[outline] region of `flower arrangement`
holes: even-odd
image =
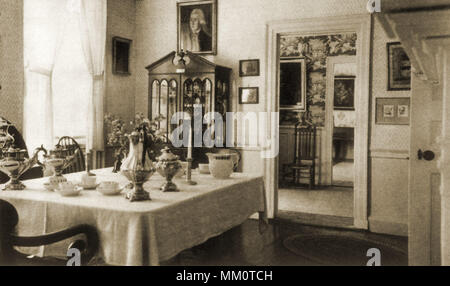
[[[165,118],[161,115],[157,116],[153,121],[145,117],[143,113],[136,113],[134,119],[127,124],[125,121],[118,116],[109,114],[105,114],[105,129],[107,133],[106,140],[106,145],[109,146],[114,147],[116,160],[121,161],[127,154],[129,150],[129,140],[128,136],[134,131],[145,129],[147,134],[147,142],[149,147],[147,151],[151,160],[155,160],[156,155],[159,150],[160,145],[166,142],[166,137],[165,130],[158,128],[158,123]]]

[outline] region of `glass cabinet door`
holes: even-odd
[[[151,118],[148,118],[152,120],[159,115],[159,111],[160,91],[160,84],[158,80],[154,80],[152,83],[151,96]]]
[[[178,126],[175,124],[171,124],[171,120],[173,115],[177,112],[177,81],[172,79],[169,83],[169,97],[168,116],[168,135]]]
[[[167,80],[162,80],[161,82],[160,95],[160,108],[159,112],[162,117],[159,127],[162,131],[167,132],[168,128],[167,124],[168,122],[168,118],[167,120],[168,114],[168,102],[169,88]]]

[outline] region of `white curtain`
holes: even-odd
[[[53,127],[53,106],[52,83],[52,75],[59,45],[60,45],[64,27],[63,20],[65,5],[65,1],[57,0],[24,0],[24,48],[25,80],[24,117],[24,135],[29,151],[31,151],[42,144],[47,148],[51,148],[54,144]]]
[[[86,63],[89,71],[92,77],[92,93],[90,93],[88,98],[89,102],[87,134],[86,143],[86,149],[100,151],[104,149],[103,126],[104,68],[105,49],[106,41],[107,7],[107,0],[80,0],[80,20],[81,40]]]

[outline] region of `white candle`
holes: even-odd
[[[192,128],[190,128],[189,131],[188,147],[188,153],[187,157],[190,158],[192,158]]]

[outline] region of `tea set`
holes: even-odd
[[[82,189],[86,189],[86,186],[83,187],[81,184],[76,184],[72,182],[68,181],[59,183],[57,187],[53,189],[56,193],[58,193],[62,196],[78,196]],[[112,181],[104,181],[99,184],[95,184],[92,188],[90,185],[88,189],[95,189],[102,194],[107,196],[111,196],[120,194],[124,188],[119,187],[119,183]]]

